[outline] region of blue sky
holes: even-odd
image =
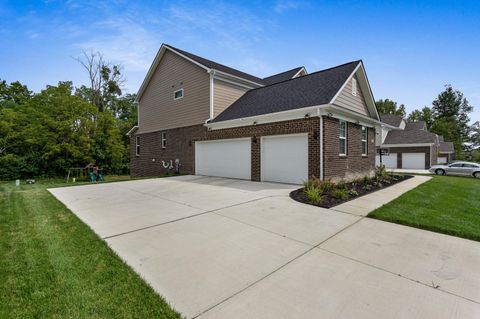
[[[478,58],[480,50],[480,1],[227,1],[201,1],[197,2],[175,1],[54,1],[0,1],[0,78],[9,82],[19,80],[35,91],[62,80],[71,80],[78,86],[86,82],[86,74],[74,58],[81,55],[82,50],[100,51],[107,60],[124,65],[125,92],[136,92],[142,81],[160,45],[164,42],[210,59],[262,77],[301,65],[311,72],[358,59],[363,59],[375,98],[389,98],[406,105],[408,111],[430,104],[447,83],[462,91],[475,108],[471,121],[480,120],[480,88]]]

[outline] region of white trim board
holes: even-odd
[[[411,144],[383,144],[379,147],[391,147],[389,148],[398,147],[420,147],[431,146],[435,143],[413,143]]]

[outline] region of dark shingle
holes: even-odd
[[[385,139],[384,144],[404,144],[425,143],[435,143],[437,139],[436,134],[423,130],[395,130],[388,132],[387,136]]]
[[[392,126],[399,127],[403,118],[401,115],[383,114],[384,115],[380,115],[381,121]]]
[[[426,128],[426,123],[422,121],[418,121],[416,122],[410,122],[406,124],[405,129],[406,130],[425,130]]]
[[[263,85],[266,85],[266,82],[262,79],[252,75],[246,73],[212,61],[182,50],[166,44],[163,45],[170,48],[178,52],[199,63],[209,68],[213,69],[233,75],[241,78],[247,80]]]
[[[452,142],[440,142],[439,151],[441,153],[454,152],[454,146]]]
[[[267,77],[263,78],[264,81],[269,85],[285,81],[290,79],[300,71],[303,67],[298,67],[291,70],[290,70],[277,74]]]
[[[217,122],[259,115],[273,113],[329,103],[361,61],[354,61],[332,68],[312,73],[307,75],[271,85],[251,90],[247,92],[230,106],[215,118],[212,122]]]

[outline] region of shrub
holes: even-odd
[[[359,183],[365,187],[365,186],[370,184],[371,182],[371,178],[367,176],[365,176],[361,178]]]
[[[354,189],[350,189],[348,193],[349,193],[350,196],[354,196],[354,197],[359,195],[359,193]]]
[[[391,175],[390,173],[386,171],[385,166],[381,165],[382,166],[377,166],[375,172],[375,177],[376,179],[381,181],[385,180],[389,180],[391,179]]]
[[[309,187],[304,190],[310,202],[316,204],[321,203],[323,200],[323,194],[319,188],[317,187]]]
[[[349,198],[349,194],[347,189],[345,188],[338,188],[334,190],[333,195],[334,197],[338,199],[345,200]]]
[[[346,184],[344,180],[339,181],[335,186],[335,189],[340,190],[347,190],[347,188]]]
[[[330,180],[332,179],[328,179],[324,181],[321,181],[321,184],[319,184],[319,188],[321,189],[322,193],[326,194],[330,194],[334,189],[335,187],[335,183]]]

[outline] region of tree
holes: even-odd
[[[465,148],[465,143],[470,139],[469,114],[473,111],[473,107],[469,104],[468,100],[464,97],[462,92],[453,89],[451,85],[446,85],[444,91],[439,94],[432,104],[432,111],[435,119],[432,125],[431,131],[444,136],[445,140],[450,141],[454,143],[457,158],[461,158],[462,152]]]
[[[407,121],[410,122],[422,121],[426,123],[427,129],[428,130],[430,130],[433,124],[434,120],[434,115],[432,111],[429,107],[425,106],[420,110],[415,110],[410,113],[407,118]]]
[[[0,80],[0,106],[6,106],[8,102],[13,103],[22,104],[32,97],[32,92],[26,87],[28,86],[23,85],[18,81],[7,84],[5,80]]]
[[[377,101],[376,102],[377,109],[380,114],[388,114],[405,116],[406,114],[405,107],[402,103],[399,107],[397,104],[398,103],[388,99],[382,100],[384,99],[381,99]]]
[[[96,53],[83,51],[83,56],[76,59],[85,69],[88,75],[90,85],[87,87],[83,85],[78,89],[76,94],[93,104],[97,106],[98,110],[102,112],[106,109],[113,109],[116,99],[122,95],[122,88],[124,81],[121,71],[122,67],[120,66],[105,62],[101,53],[97,52]]]

